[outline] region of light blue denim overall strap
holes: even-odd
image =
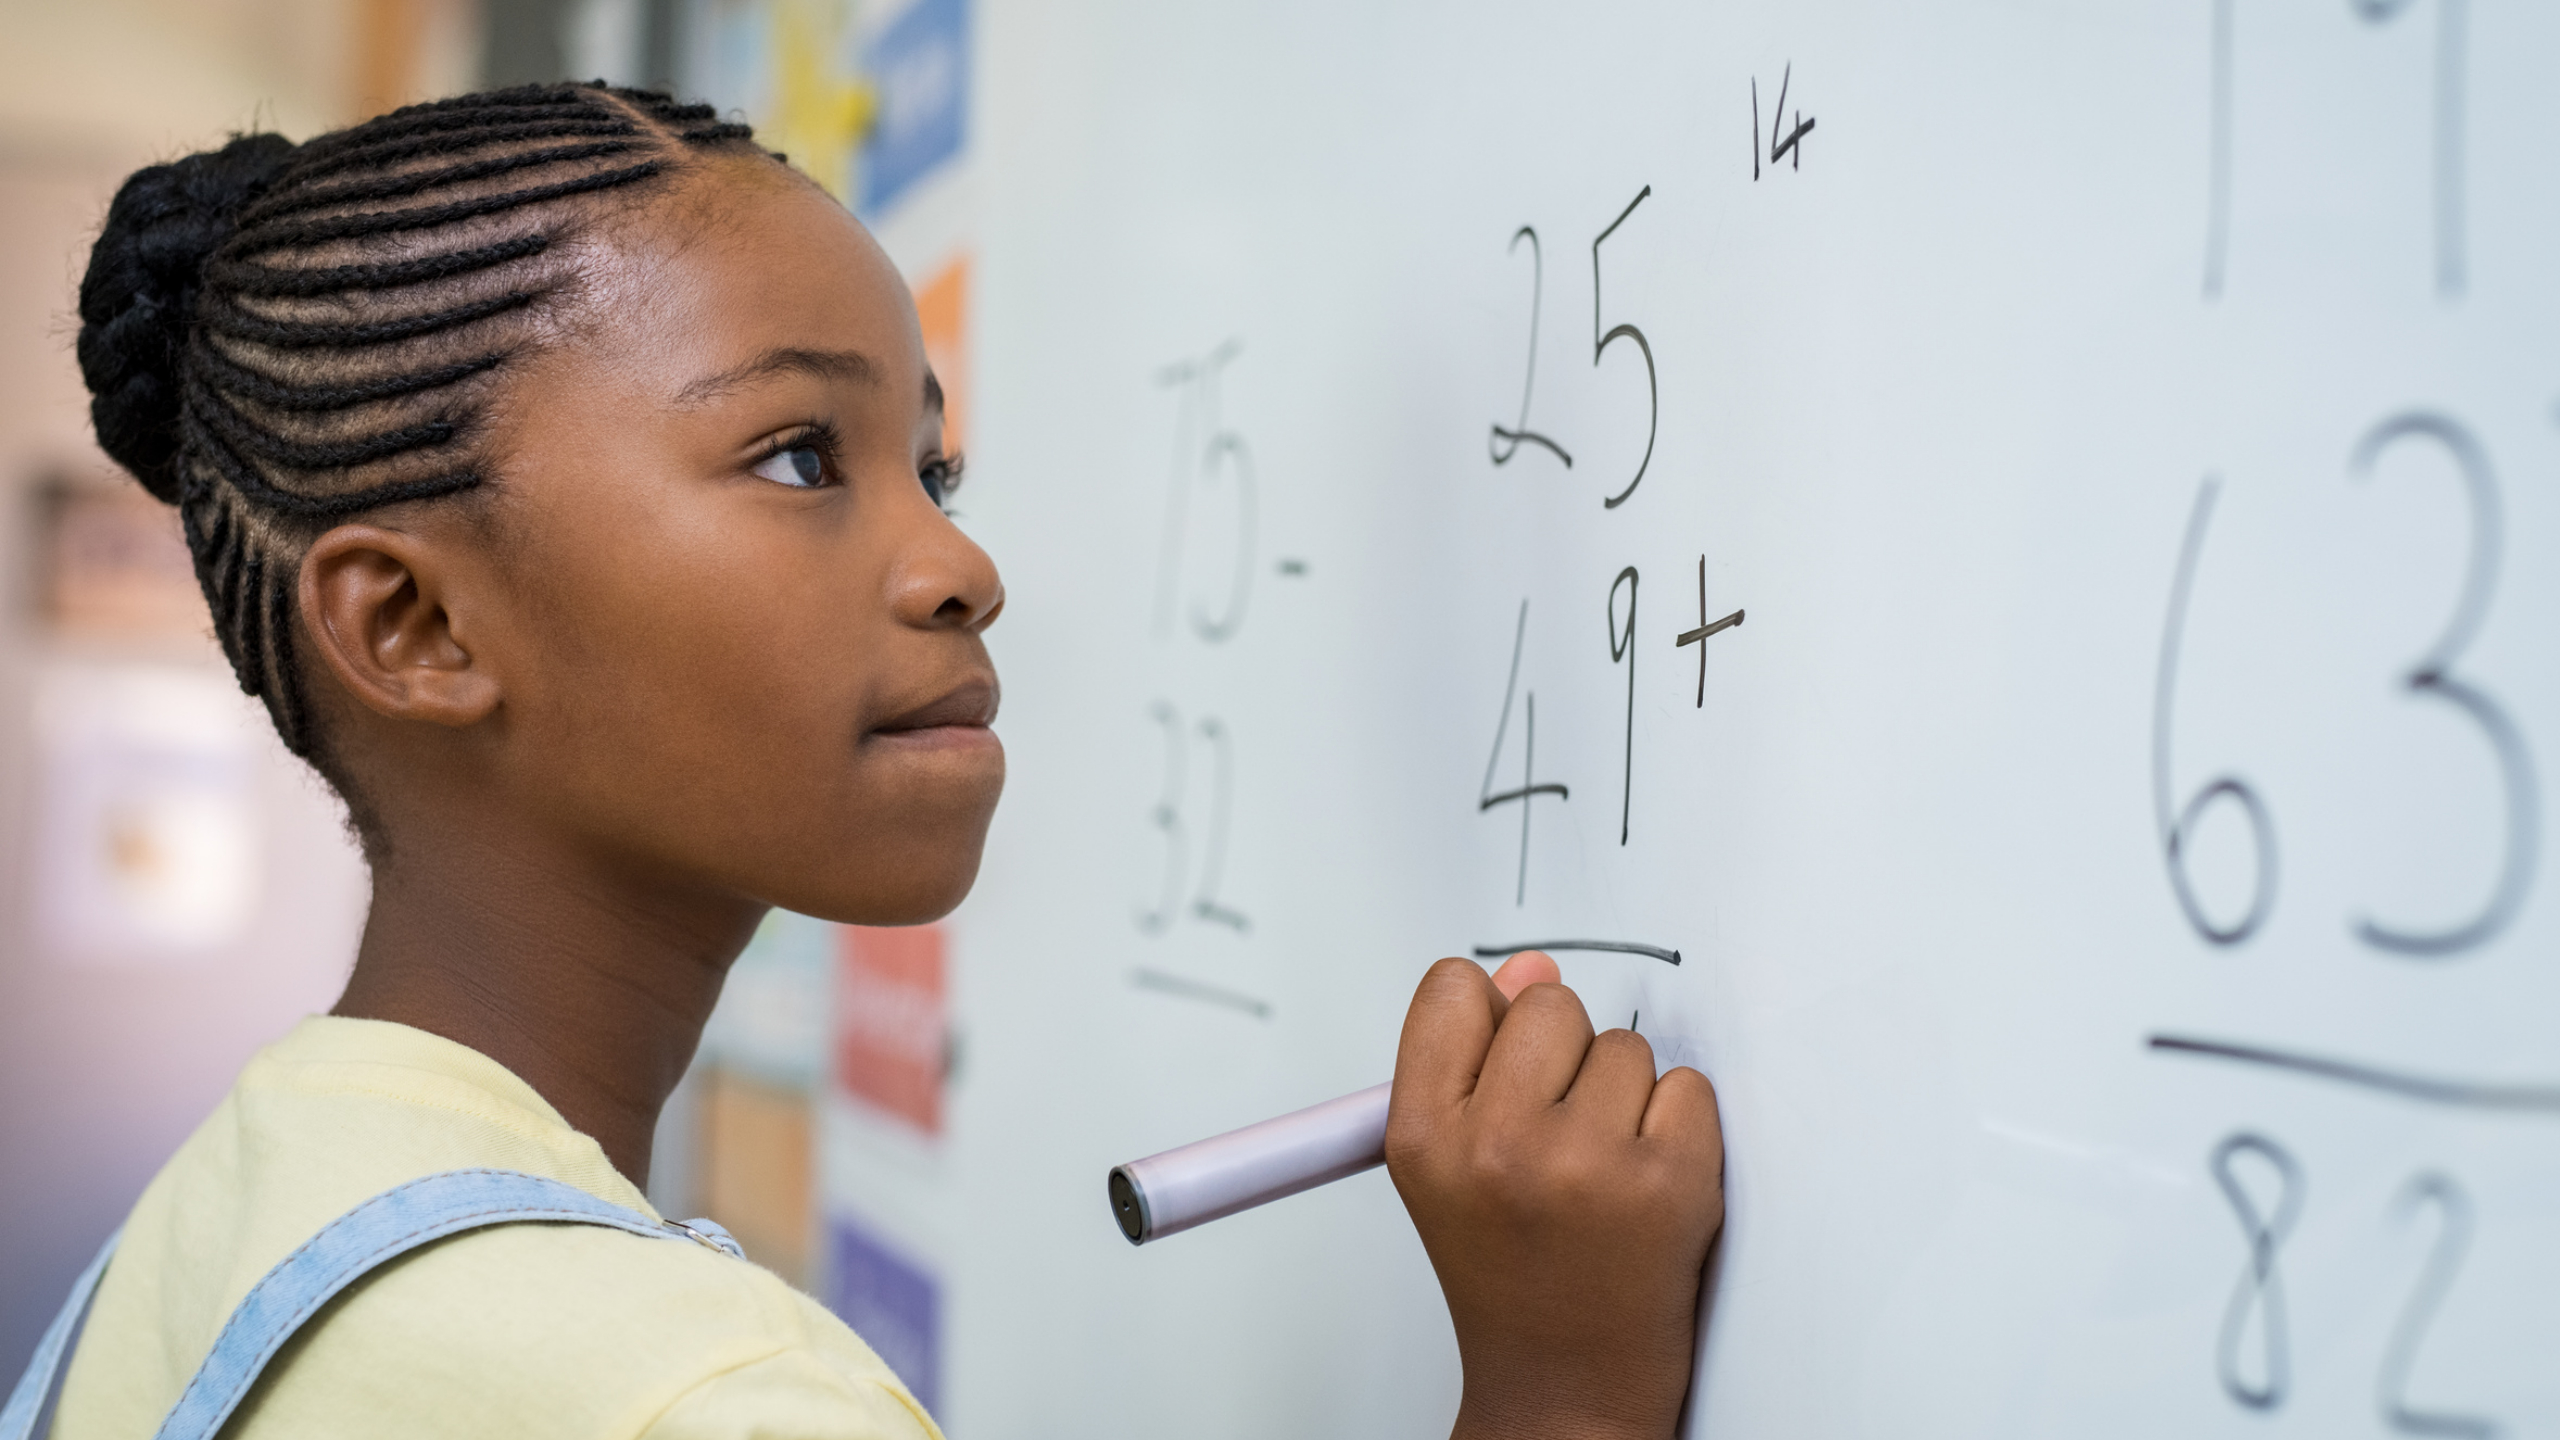
[[[207,1357],[158,1431],[159,1440],[213,1440],[277,1353],[328,1301],[384,1263],[432,1242],[473,1229],[530,1221],[607,1226],[650,1238],[693,1241],[742,1259],[744,1254],[725,1230],[710,1221],[660,1222],[558,1181],[513,1171],[469,1168],[427,1176],[379,1194],[331,1222],[262,1277],[230,1315]],[[83,1279],[4,1415],[21,1430],[0,1423],[0,1440],[42,1440],[33,1430],[42,1399],[28,1403],[21,1421],[20,1400],[30,1392],[45,1398],[57,1389],[88,1299],[113,1247],[112,1241]]]
[[[112,1234],[75,1282],[65,1306],[44,1332],[30,1365],[0,1411],[0,1440],[28,1440],[47,1431],[67,1362],[101,1278],[120,1237]]]

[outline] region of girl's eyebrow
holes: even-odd
[[[868,356],[853,350],[814,350],[795,347],[776,347],[741,365],[691,382],[676,393],[672,403],[685,407],[698,406],[759,381],[776,375],[797,374],[825,381],[878,385],[880,369]]]

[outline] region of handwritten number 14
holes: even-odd
[[[1801,169],[1801,142],[1817,125],[1797,111],[1793,126],[1788,128],[1786,105],[1792,67],[1790,63],[1782,74],[1782,82],[1769,134],[1767,164],[1773,169],[1783,162],[1796,171]],[[1753,120],[1753,179],[1761,179],[1762,169],[1757,85],[1755,76],[1751,85]]]

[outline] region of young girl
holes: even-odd
[[[511,90],[414,107],[300,145],[262,134],[132,176],[111,208],[80,293],[79,355],[101,444],[182,518],[221,645],[288,745],[342,795],[373,874],[372,907],[344,998],[264,1051],[145,1192],[112,1247],[84,1321],[67,1311],[55,1436],[909,1437],[939,1433],[894,1375],[835,1317],[726,1248],[716,1226],[663,1222],[642,1196],[654,1123],[743,944],[770,906],[871,926],[932,921],[966,895],[1004,775],[984,635],[1005,604],[995,566],[942,512],[957,475],[907,290],[847,212],[705,105],[580,84]],[[1700,1269],[1722,1213],[1714,1095],[1694,1070],[1657,1077],[1641,1037],[1593,1030],[1547,957],[1530,954],[1491,979],[1459,959],[1431,968],[1409,1012],[1396,1070],[1389,1167],[1445,1289],[1465,1369],[1459,1436],[1668,1436],[1689,1383]],[[50,1377],[41,1354],[6,1421],[35,1426]],[[1060,1416],[1062,1432],[1108,1433],[1109,1417]]]

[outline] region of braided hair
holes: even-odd
[[[577,279],[568,244],[597,213],[602,196],[662,183],[704,151],[756,154],[749,126],[721,121],[711,107],[597,83],[521,87],[412,106],[299,145],[273,134],[242,134],[223,147],[136,172],[115,195],[80,288],[78,352],[100,445],[153,495],[176,506],[218,640],[244,690],[263,701],[288,749],[312,763],[360,810],[315,732],[293,651],[298,569],[309,544],[328,526],[385,505],[463,495],[489,482],[482,444],[491,385],[538,342],[540,318]]]

